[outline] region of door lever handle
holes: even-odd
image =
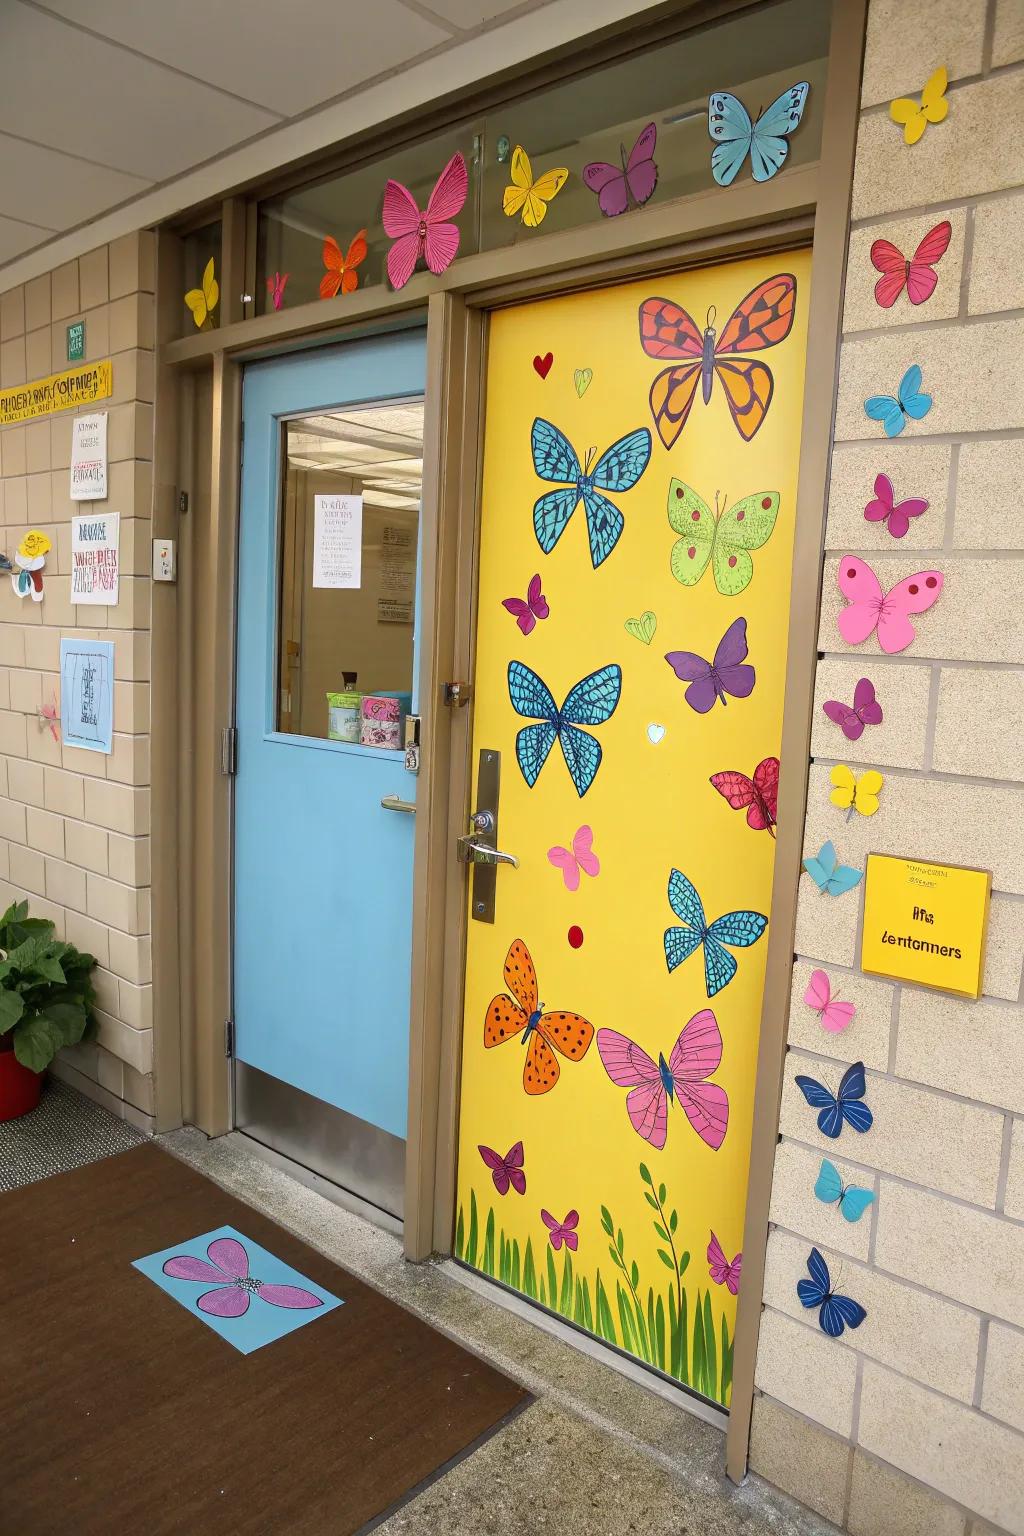
[[[457,854],[459,862],[490,865],[505,864],[515,868],[519,868],[519,862],[516,856],[499,850],[488,844],[478,840],[471,835],[458,838],[457,845]]]
[[[381,807],[388,810],[411,814],[415,814],[416,806],[415,802],[403,800],[396,793],[381,798],[380,803]]]

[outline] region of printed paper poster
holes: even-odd
[[[361,584],[362,523],[363,499],[361,495],[316,495],[314,500],[313,588],[359,589]]]
[[[61,683],[61,728],[63,744],[110,755],[112,749],[114,656],[114,642],[62,638],[60,653]]]
[[[70,496],[72,500],[101,500],[107,498],[107,412],[77,417],[73,420],[70,478]]]
[[[115,513],[94,513],[72,517],[71,586],[70,597],[71,603],[113,606],[118,602],[119,568],[119,515]]]

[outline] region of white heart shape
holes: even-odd
[[[665,735],[666,726],[656,723],[648,724],[647,731],[647,736],[651,743],[655,745],[659,744]]]

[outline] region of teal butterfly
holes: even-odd
[[[536,722],[519,730],[516,737],[516,755],[520,770],[528,786],[533,787],[556,740],[560,743],[564,760],[578,795],[582,798],[590,788],[601,764],[602,748],[596,737],[584,728],[605,724],[615,712],[621,694],[622,674],[618,664],[606,665],[585,677],[572,688],[559,710],[549,688],[533,670],[520,661],[509,662],[507,676],[510,701],[518,715]]]
[[[832,841],[827,841],[821,848],[817,856],[806,857],[803,861],[803,866],[818,885],[820,891],[836,896],[854,888],[863,879],[863,871],[838,863],[836,852]]]
[[[669,928],[664,934],[664,949],[668,971],[672,972],[703,944],[707,996],[711,998],[732,980],[737,970],[737,962],[725,946],[738,948],[751,946],[763,935],[769,921],[766,916],[753,910],[741,909],[725,914],[708,924],[700,897],[692,883],[677,869],[672,869],[668,884],[668,899],[673,911],[686,926]]]
[[[823,1159],[818,1177],[814,1186],[814,1192],[818,1200],[827,1204],[838,1204],[840,1212],[848,1222],[855,1223],[875,1199],[874,1191],[853,1185],[845,1185],[838,1170],[830,1160]]]
[[[543,481],[569,483],[538,498],[533,511],[535,532],[539,545],[546,555],[552,552],[581,500],[584,504],[592,564],[596,570],[615,548],[624,526],[623,514],[601,491],[623,492],[635,486],[649,465],[652,445],[651,432],[646,428],[634,430],[615,442],[595,463],[596,449],[589,450],[584,467],[567,437],[552,423],[538,416],[532,425],[531,444],[535,471]]]
[[[719,185],[728,186],[734,181],[749,151],[753,178],[760,183],[770,179],[782,168],[789,151],[788,138],[800,124],[810,87],[806,81],[789,88],[773,102],[752,122],[747,109],[737,97],[728,92],[716,92],[708,98],[708,129],[710,137],[716,142],[712,155],[712,172]]]
[[[920,420],[930,412],[933,401],[931,396],[921,391],[923,375],[920,367],[914,363],[906,370],[898,387],[897,396],[881,395],[869,397],[863,405],[868,417],[881,422],[887,437],[891,438],[902,434],[908,420]]]

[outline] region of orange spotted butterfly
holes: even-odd
[[[520,938],[510,945],[504,965],[504,980],[516,999],[504,993],[495,996],[489,1004],[485,1019],[484,1048],[492,1048],[524,1032],[521,1043],[527,1047],[523,1073],[523,1086],[527,1095],[536,1096],[549,1092],[559,1080],[560,1068],[555,1049],[572,1062],[584,1057],[594,1037],[594,1026],[578,1014],[569,1012],[542,1012],[538,999],[538,984],[535,968],[527,946]]]

